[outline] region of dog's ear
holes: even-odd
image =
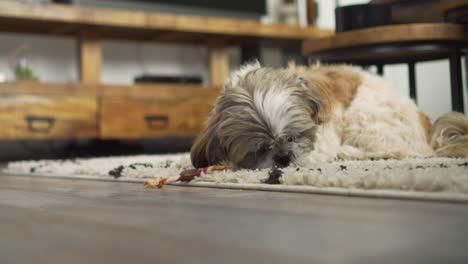
[[[321,124],[327,120],[329,116],[329,97],[324,88],[319,83],[308,80],[302,77],[298,77],[298,86],[300,86],[302,91],[301,98],[305,100],[311,114],[311,117],[316,124]]]
[[[194,143],[191,149],[191,159],[192,163],[195,168],[200,168],[209,166],[214,165],[220,165],[226,158],[226,153],[217,135],[217,131],[219,126],[219,120],[217,120],[218,117],[214,113],[208,121],[207,125],[203,132],[196,138]]]
[[[242,82],[246,75],[262,67],[258,61],[254,61],[243,65],[239,70],[238,70],[231,73],[223,88],[223,90],[207,123],[205,129],[196,139],[191,150],[191,160],[194,167],[199,168],[214,165],[219,165],[227,160],[227,152],[219,137],[218,131],[223,120],[219,113],[222,112],[223,104],[219,102],[223,102],[224,94],[229,93],[233,90],[237,89],[240,83]]]

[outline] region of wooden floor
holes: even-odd
[[[145,189],[139,184],[67,180],[0,175],[0,263],[237,263],[460,263],[468,263],[468,205],[300,194],[228,190],[168,186],[162,190]]]

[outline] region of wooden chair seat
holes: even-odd
[[[409,58],[416,61],[435,59],[446,57],[449,50],[446,44],[468,45],[468,29],[461,25],[442,23],[423,23],[421,24],[411,24],[384,26],[346,32],[327,37],[320,38],[303,42],[303,54],[314,60],[320,60],[326,62],[351,62],[360,64],[397,63],[407,62]]]
[[[383,74],[383,66],[387,64],[407,63],[409,67],[410,96],[417,101],[416,90],[415,67],[416,62],[448,58],[450,62],[452,101],[452,109],[464,113],[463,96],[463,89],[461,71],[461,49],[468,47],[468,28],[463,25],[444,23],[417,23],[415,24],[408,24],[384,26],[351,31],[337,34],[332,36],[309,40],[303,42],[303,54],[308,57],[310,62],[319,61],[323,63],[347,63],[365,66],[376,65],[378,69],[379,74]]]

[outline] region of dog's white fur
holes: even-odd
[[[315,150],[309,157],[311,161],[330,161],[337,158],[348,159],[389,158],[401,158],[409,156],[420,157],[432,156],[433,151],[428,143],[418,115],[419,109],[410,99],[397,95],[390,83],[379,77],[362,71],[357,70],[362,77],[362,84],[358,87],[357,92],[350,106],[346,110],[340,105],[334,108],[329,122],[319,128]]]
[[[263,68],[258,62],[244,66],[230,75],[204,132],[199,136],[192,149],[192,162],[197,167],[222,163],[242,167],[269,167],[275,152],[287,151],[293,154],[296,164],[305,164],[343,159],[395,158],[439,156],[468,156],[468,119],[460,114],[451,113],[441,118],[432,129],[430,134],[431,123],[411,99],[396,94],[391,84],[380,77],[358,69],[342,65],[333,66],[297,67],[293,66],[278,70]],[[257,145],[266,145],[271,153],[263,154],[260,159]],[[297,142],[285,143],[285,139],[297,134],[301,137]],[[241,164],[249,160],[249,166]]]

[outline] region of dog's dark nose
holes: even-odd
[[[291,157],[289,154],[285,153],[278,153],[280,154],[276,154],[273,158],[274,161],[276,166],[280,167],[280,168],[289,166],[289,165],[291,161]]]

